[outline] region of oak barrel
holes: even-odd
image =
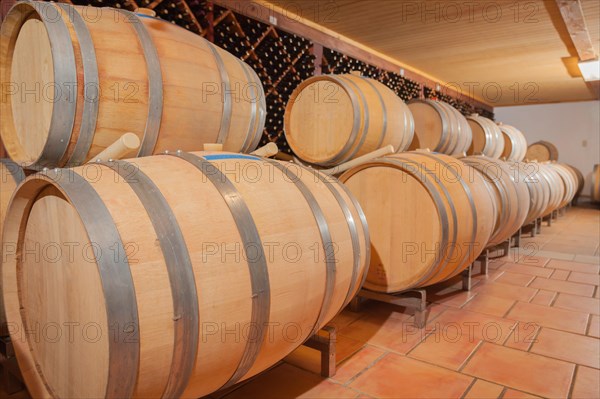
[[[539,217],[543,216],[543,212],[547,209],[551,199],[551,192],[552,188],[541,174],[539,164],[532,162],[507,162],[510,169],[517,171],[516,177],[525,183],[528,189],[530,198],[529,210],[523,224],[529,224]]]
[[[286,138],[293,152],[301,159],[307,162],[324,166],[334,166],[388,145],[392,144],[397,152],[404,151],[412,140],[414,128],[413,118],[406,105],[393,91],[378,81],[352,74],[342,75],[323,75],[311,77],[300,84],[291,95],[286,107],[284,119],[284,129]]]
[[[144,156],[174,148],[185,150],[201,150],[204,143],[223,143],[225,151],[250,152],[257,147],[263,130],[265,115],[265,100],[262,85],[256,73],[245,63],[199,36],[166,21],[120,9],[85,7],[46,2],[19,2],[10,10],[0,30],[0,73],[4,91],[0,105],[1,114],[0,133],[10,158],[27,167],[33,168],[81,165],[128,132],[137,133],[142,143],[138,151],[128,156]]]
[[[408,106],[412,113],[415,123],[415,132],[413,140],[409,148],[412,150],[421,149],[428,149],[432,151],[453,155],[461,155],[468,150],[471,144],[472,136],[471,130],[464,116],[451,105],[441,101],[426,99],[414,99],[409,102]]]
[[[557,171],[552,168],[546,163],[539,163],[539,173],[543,180],[547,186],[550,193],[550,199],[547,208],[543,211],[542,216],[545,216],[549,214],[553,211],[559,208],[562,201],[565,195],[565,185]]]
[[[600,165],[596,164],[593,169],[592,176],[591,197],[593,202],[600,202]]]
[[[559,163],[552,162],[546,165],[556,171],[560,178],[565,190],[559,206],[561,208],[567,205],[571,202],[575,195],[577,190],[578,184],[576,175],[567,167]]]
[[[376,159],[356,167],[343,174],[340,179],[357,198],[364,210],[369,226],[371,241],[371,261],[365,285],[367,289],[382,292],[397,292],[412,288],[426,286],[448,279],[464,270],[483,250],[493,229],[495,216],[489,192],[480,176],[458,160],[447,155],[424,152],[408,152]]]
[[[504,140],[500,128],[491,120],[485,117],[480,116],[477,114],[471,114],[467,119],[472,131],[472,142],[467,154],[470,155],[483,155],[492,158],[498,158],[502,155],[504,148]]]
[[[526,219],[529,212],[530,200],[530,195],[526,183],[519,176],[518,170],[511,169],[508,164],[503,161],[483,156],[470,156],[461,159],[462,161],[480,171],[493,186],[495,189],[495,198],[497,205],[496,225],[492,235],[488,243],[489,247],[499,244],[509,238],[522,226]]]
[[[576,204],[580,195],[583,190],[585,183],[585,179],[582,173],[579,169],[572,165],[568,164],[562,164],[565,166],[571,169],[571,170],[575,175],[577,179],[577,183],[578,185],[576,193],[573,200],[574,204]]]
[[[509,161],[514,161],[519,162],[524,159],[527,151],[527,142],[522,132],[513,126],[507,125],[502,123],[498,123],[498,126],[502,134],[504,144],[501,156],[502,157]]]
[[[527,150],[525,158],[529,160],[535,160],[539,162],[550,161],[557,161],[559,156],[557,147],[553,143],[546,141],[539,141],[529,145]]]
[[[72,169],[52,169],[28,177],[15,193],[5,225],[2,279],[7,318],[20,367],[32,397],[83,398],[119,398],[200,397],[249,377],[275,364],[328,322],[350,301],[361,285],[369,257],[368,235],[364,214],[348,190],[335,179],[303,167],[246,155],[177,152],[123,161],[92,164]],[[37,340],[22,331],[36,329],[51,339]]]

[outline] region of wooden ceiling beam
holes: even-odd
[[[558,6],[563,20],[581,61],[593,60],[597,58],[597,54],[590,36],[584,16],[582,6],[580,0],[555,0]]]

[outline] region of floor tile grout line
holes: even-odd
[[[531,337],[531,341],[528,346],[526,351],[524,352],[530,353],[537,354],[535,355],[544,356],[534,352],[531,352],[532,347],[533,349],[534,344],[538,342],[538,338],[542,330],[543,329],[547,328],[540,325],[538,325],[539,327],[532,338]]]
[[[585,336],[589,336],[589,333],[592,327],[592,323],[593,317],[592,319],[591,314],[588,315],[588,320],[585,332]]]
[[[511,306],[501,317],[502,318],[507,318],[509,313],[510,313],[517,304],[517,303],[521,301],[517,300],[515,300],[515,301]],[[529,302],[522,302],[525,303],[531,303],[530,301],[534,299],[537,294],[537,292],[530,300]]]
[[[480,341],[472,351],[461,364],[458,369],[457,372],[461,373],[462,375],[462,371],[464,368],[473,357],[483,344],[483,342],[485,341],[481,340]]]
[[[355,375],[348,380],[345,384],[341,384],[345,387],[347,387],[363,374],[371,368],[377,363],[392,352],[388,351],[385,351],[373,361]]]
[[[471,390],[473,386],[474,386],[478,379],[474,377],[470,384],[463,393],[460,397],[460,399],[464,399],[466,396]]]
[[[519,327],[522,322],[518,321],[513,325],[509,333],[502,343],[501,346],[506,346],[507,343],[510,338]]]
[[[533,355],[539,356],[569,364],[577,366],[575,363],[569,362],[561,359],[557,359],[535,353],[525,352],[519,349],[507,347],[504,347],[493,342],[485,341],[490,344],[505,348],[516,350]],[[522,392],[535,396],[541,396],[540,394],[525,390],[516,387],[505,385],[505,387]],[[481,378],[476,375],[465,373],[461,373],[461,374],[475,378],[482,379]],[[498,385],[503,385],[499,383],[489,380],[484,379],[482,380]]]
[[[505,395],[509,388],[507,386],[503,386],[503,389],[499,397],[497,398],[501,399],[504,398]]]
[[[404,356],[409,357],[410,353],[412,352],[419,346],[430,336],[434,334],[437,330],[437,328],[428,331],[426,326],[424,326],[423,329],[425,333],[425,336],[417,343],[404,354]]]
[[[573,396],[573,392],[575,385],[576,380],[580,365],[576,364],[571,378],[571,381],[569,389],[568,398],[572,398]]]
[[[559,292],[555,292],[555,294],[549,304],[548,307],[550,307],[557,308],[554,305],[556,302],[558,298],[561,293]]]

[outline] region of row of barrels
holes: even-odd
[[[32,395],[62,397],[201,396],[259,373],[289,353],[347,305],[360,287],[382,292],[397,292],[441,282],[459,274],[487,248],[509,239],[522,225],[570,203],[577,190],[577,176],[567,165],[507,162],[483,156],[456,157],[425,151],[413,151],[379,158],[350,169],[337,180],[303,166],[238,154],[177,152],[131,160],[97,163],[71,169],[46,170],[27,177],[13,161],[0,161],[3,183],[0,192],[0,213],[7,216],[2,231],[2,283],[4,307],[21,369]],[[124,340],[111,340],[106,333],[90,346],[86,334],[51,342],[30,339],[30,326],[67,325],[75,320],[107,332],[116,325]],[[269,322],[281,327],[293,324],[298,338],[290,342],[287,330],[275,331],[275,338],[266,339]],[[255,327],[255,339],[222,338],[234,329],[248,330]],[[210,330],[199,329],[199,320],[210,320]],[[265,252],[265,243],[279,243]],[[91,384],[88,375],[97,376]]]
[[[295,154],[304,161],[321,166],[334,166],[391,144],[398,153],[408,150],[424,149],[455,156],[482,154],[494,158],[502,158],[513,161],[521,161],[526,157],[527,143],[523,134],[515,127],[496,123],[487,118],[474,114],[466,117],[449,104],[441,101],[415,99],[406,104],[388,88],[375,80],[357,74],[316,76],[308,79],[299,85],[292,94],[286,108],[284,120],[286,138]]]
[[[0,101],[0,110],[5,117],[0,121],[0,135],[11,159],[29,168],[76,166],[91,160],[127,132],[138,134],[141,145],[127,156],[146,156],[174,148],[186,151],[199,150],[204,143],[221,143],[226,151],[250,153],[257,147],[264,128],[266,109],[263,87],[255,72],[245,63],[199,36],[158,19],[121,10],[107,8],[92,13],[93,8],[41,2],[23,2],[11,9],[0,29],[0,68],[5,86],[11,88]],[[527,144],[520,130],[477,115],[465,117],[448,103],[432,100],[413,100],[407,105],[387,87],[372,79],[349,74],[316,76],[305,81],[292,93],[285,112],[285,135],[294,153],[304,161],[320,166],[334,166],[391,144],[399,152],[421,148],[457,156],[478,154],[515,161],[526,159],[542,161],[544,146],[537,146],[526,158]],[[115,55],[127,53],[123,62],[113,63]],[[27,95],[32,89],[36,95]]]
[[[6,215],[2,228],[2,318],[7,321],[19,365],[33,397],[201,397],[257,374],[286,356],[339,312],[363,286],[380,291],[393,292],[443,281],[461,272],[486,247],[507,239],[527,220],[546,214],[570,201],[575,188],[568,171],[556,164],[539,164],[536,180],[527,181],[527,169],[497,160],[498,156],[521,162],[524,145],[517,131],[476,115],[465,117],[448,104],[428,100],[405,103],[379,82],[353,75],[319,77],[302,83],[286,110],[286,136],[299,157],[317,165],[339,164],[391,143],[399,153],[356,166],[340,178],[345,184],[306,167],[239,154],[252,151],[260,140],[266,115],[263,87],[251,67],[200,37],[154,17],[107,8],[99,9],[44,2],[21,2],[11,9],[0,29],[0,73],[12,90],[0,100],[2,141],[13,161],[1,161],[0,215]],[[142,144],[129,160],[85,164],[127,132],[135,132]],[[44,102],[23,94],[30,84],[51,85]],[[221,143],[229,153],[193,152],[205,143]],[[449,154],[401,151],[422,146]]]
[[[3,231],[2,286],[5,310],[19,365],[32,397],[82,398],[177,397],[201,397],[259,373],[279,361],[327,323],[356,295],[368,267],[370,244],[366,219],[356,200],[345,186],[317,171],[297,165],[240,154],[175,152],[168,154],[37,172],[21,182],[7,209],[8,185],[1,184],[2,215],[7,215]],[[3,176],[12,187],[25,176],[11,162],[2,162]],[[24,333],[38,329],[40,334]]]
[[[201,397],[250,377],[275,364],[324,326],[351,300],[362,285],[368,264],[370,244],[365,216],[352,194],[336,180],[304,167],[240,154],[254,151],[262,135],[266,116],[265,94],[258,76],[247,64],[199,36],[152,16],[115,9],[29,1],[17,3],[8,13],[0,28],[0,82],[7,91],[0,100],[0,136],[12,161],[1,162],[0,215],[6,216],[2,228],[2,319],[7,322],[21,372],[32,397],[79,398]],[[135,159],[86,164],[129,131],[138,136],[141,146],[123,157]],[[371,120],[373,133],[388,124],[382,142],[401,146],[394,125],[404,123],[408,132],[412,121],[394,113],[378,126]],[[226,152],[216,154],[195,152],[206,143],[221,143]]]
[[[574,198],[579,184],[578,177],[571,167],[558,163],[510,162],[483,156],[469,156],[458,159],[447,155],[422,151],[415,151],[384,157],[367,162],[344,173],[340,178],[356,197],[364,210],[369,226],[371,241],[371,261],[364,287],[372,290],[391,293],[438,283],[459,274],[479,256],[483,250],[501,243],[513,236],[521,227],[566,205]]]

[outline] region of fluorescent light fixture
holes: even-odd
[[[596,59],[597,60],[581,61],[578,64],[578,65],[584,80],[588,82],[592,81],[596,81],[600,80],[600,60]]]

